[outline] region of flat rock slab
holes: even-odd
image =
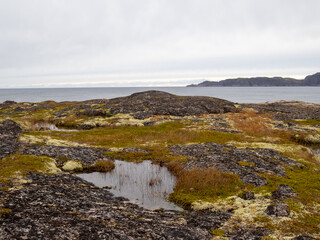
[[[66,147],[60,146],[42,145],[44,146],[36,145],[32,145],[30,146],[26,146],[24,152],[22,153],[27,154],[40,156],[43,155],[48,156],[54,158],[59,162],[63,158],[71,160],[76,160],[80,162],[84,165],[91,165],[95,163],[97,161],[108,157],[105,155],[98,149],[86,147]]]
[[[262,113],[270,113],[274,114],[274,118],[281,121],[285,120],[298,119],[320,119],[320,104],[302,102],[298,101],[280,101],[276,102],[270,102],[259,104],[243,104],[242,106],[254,108],[255,109]]]
[[[187,156],[189,160],[184,165],[184,169],[190,169],[195,167],[202,168],[216,168],[222,171],[239,175],[241,180],[248,184],[252,184],[256,186],[266,185],[267,181],[256,173],[267,173],[282,176],[287,176],[284,170],[284,166],[303,166],[303,165],[289,158],[282,156],[276,151],[271,149],[251,148],[242,149],[227,145],[212,143],[207,143],[205,144],[183,145],[177,145],[170,148],[172,153]]]
[[[29,179],[33,182],[25,184],[24,188],[10,193],[3,201],[4,207],[13,210],[10,214],[2,215],[0,219],[0,239],[121,239],[125,240],[130,239],[209,239],[213,236],[209,233],[210,229],[221,225],[231,217],[231,213],[215,212],[194,213],[190,212],[181,213],[173,211],[150,211],[124,201],[126,199],[116,198],[107,190],[95,187],[91,184],[73,175],[45,175],[31,174]]]

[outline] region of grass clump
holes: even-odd
[[[224,236],[225,232],[224,230],[220,229],[211,229],[210,231],[213,236],[220,236],[220,237]]]
[[[109,160],[99,160],[98,162],[97,160],[92,168],[92,170],[99,172],[108,172],[114,169],[115,167],[115,165],[113,161]]]
[[[186,171],[182,171],[179,176],[174,190],[174,193],[170,194],[169,200],[175,202],[179,205],[186,208],[190,207],[191,203],[198,200],[209,201],[207,202],[213,201],[221,197],[227,197],[233,195],[240,190],[243,186],[242,182],[237,175],[222,172],[216,169],[204,169],[196,168],[191,170]]]
[[[149,147],[144,149],[147,151],[126,151],[110,152],[106,152],[105,154],[110,157],[114,159],[127,161],[132,162],[140,162],[144,160],[150,160],[154,163],[162,163],[174,161],[182,162],[187,161],[187,157],[183,156],[177,155],[172,154],[168,148],[162,147],[154,148],[156,147]]]
[[[9,214],[13,211],[10,209],[0,207],[0,218],[2,215]]]
[[[249,166],[253,167],[256,165],[252,162],[238,161],[238,164],[242,166],[249,167]]]
[[[265,216],[255,216],[253,219],[254,222],[267,223],[271,222],[272,221],[269,217]]]
[[[306,233],[309,234],[318,234],[319,232],[320,218],[320,213],[311,213],[303,215],[297,219],[293,219],[288,221],[283,222],[276,227],[281,230],[283,232],[288,232],[296,234]]]
[[[320,119],[311,119],[309,120],[294,120],[291,122],[297,123],[303,125],[320,125]]]

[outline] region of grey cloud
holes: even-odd
[[[0,0],[0,87],[5,87],[8,79],[15,79],[16,84],[49,84],[54,84],[54,80],[42,80],[32,81],[30,77],[35,76],[75,75],[67,78],[70,84],[77,81],[78,74],[86,74],[90,84],[90,74],[116,74],[141,73],[134,77],[138,80],[145,73],[152,73],[155,78],[157,73],[166,73],[172,77],[176,71],[188,78],[195,75],[187,74],[191,71],[198,72],[200,77],[205,74],[204,70],[210,70],[210,77],[215,78],[215,71],[225,70],[231,72],[259,69],[265,70],[284,67],[288,70],[299,68],[306,69],[299,74],[308,74],[310,69],[315,69],[319,61],[320,45],[320,16],[318,12],[320,1],[314,0],[260,0],[196,0],[134,0],[97,0],[93,1],[81,0],[27,0]]]

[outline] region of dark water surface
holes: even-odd
[[[144,161],[140,163],[135,163],[115,160],[116,167],[113,171],[106,173],[101,173],[97,172],[85,174],[76,175],[87,181],[92,183],[98,187],[108,187],[110,192],[112,192],[115,196],[119,196],[127,198],[132,202],[137,204],[147,209],[153,210],[162,208],[168,210],[183,210],[167,200],[170,193],[172,193],[175,185],[176,179],[165,167],[160,167],[159,165],[153,164],[149,161]]]
[[[200,87],[198,88],[188,87],[115,87],[102,87],[98,88],[62,88],[12,89],[0,89],[0,102],[7,100],[11,100],[19,102],[38,102],[48,100],[53,100],[58,102],[63,101],[80,101],[92,99],[109,99],[111,98],[127,96],[133,93],[150,90],[157,90],[185,96],[207,96],[220,98],[239,103],[257,103],[270,101],[289,100],[296,100],[316,103],[320,103],[320,87]]]

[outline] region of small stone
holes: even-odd
[[[284,199],[292,197],[296,197],[299,195],[291,189],[290,186],[282,184],[280,185],[279,185],[277,190],[272,193],[272,198],[275,199]]]
[[[290,211],[287,204],[283,202],[273,202],[272,204],[267,207],[266,212],[269,215],[274,215],[278,217],[288,217],[290,215]]]
[[[250,200],[255,199],[255,196],[253,191],[249,191],[245,193],[240,197],[245,200]]]

